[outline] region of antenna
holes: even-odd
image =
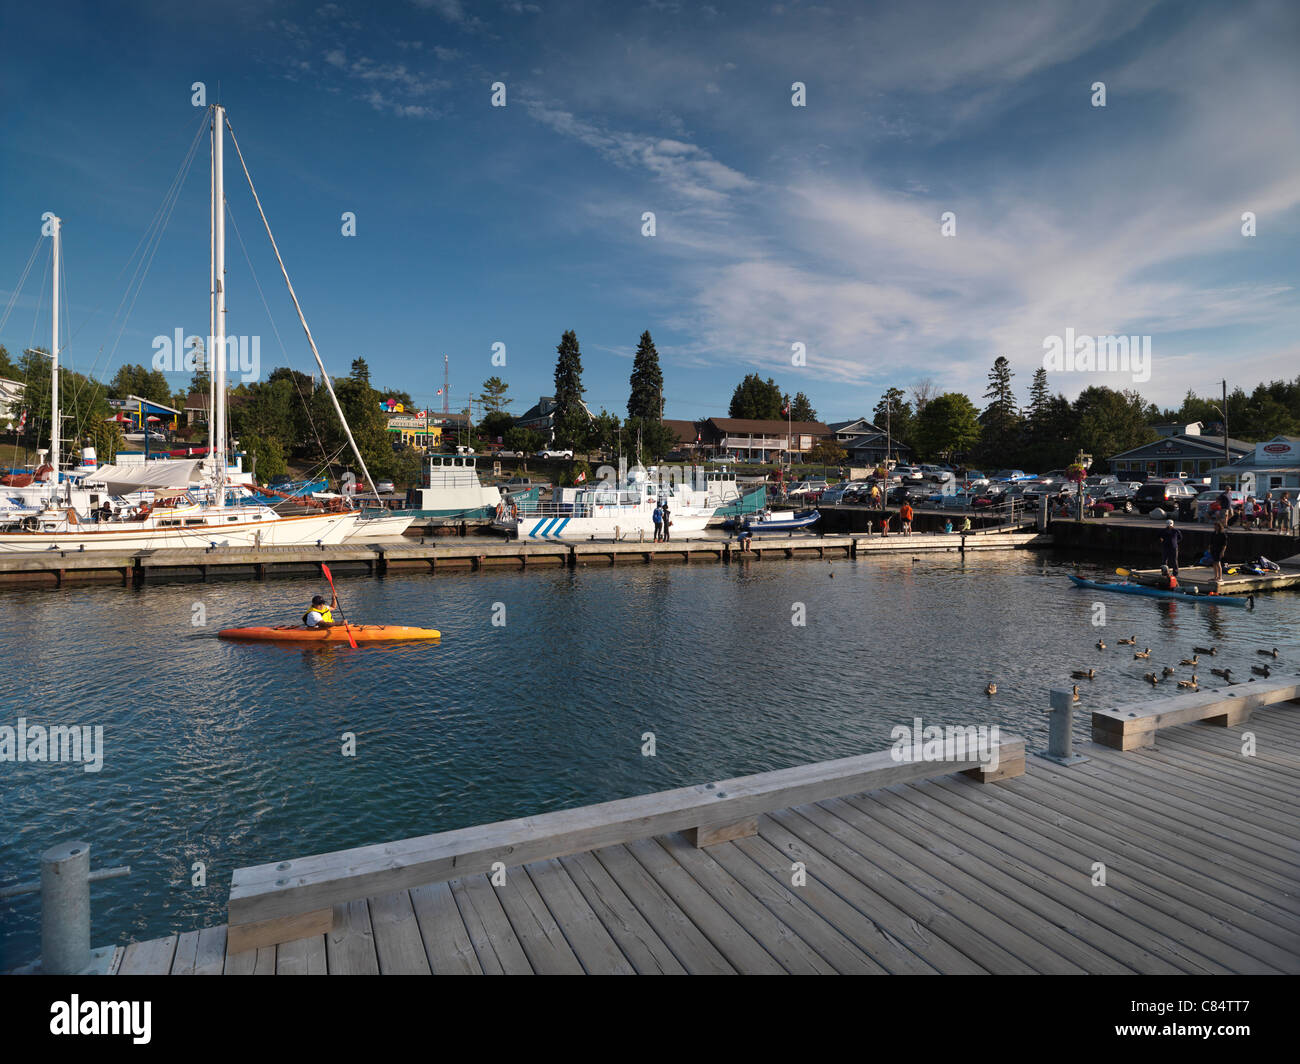
[[[443,411],[444,415],[450,414],[449,399],[450,390],[449,385],[449,359],[447,355],[444,355],[444,378],[443,401]]]

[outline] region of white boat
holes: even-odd
[[[501,491],[496,486],[483,486],[479,479],[474,458],[466,456],[438,455],[431,457],[426,468],[425,482],[418,492],[419,505],[415,508],[426,516],[470,519],[492,517],[503,500]]]
[[[671,522],[670,538],[687,539],[702,537],[716,507],[692,505],[670,487],[657,485],[647,480],[630,480],[620,485],[596,485],[589,488],[567,489],[552,502],[511,501],[503,505],[501,514],[494,521],[494,526],[522,539],[640,541],[653,540],[655,525],[652,516],[662,500],[667,500]]]
[[[381,539],[401,538],[415,518],[413,514],[395,514],[376,511],[361,513],[351,529],[344,538],[351,542],[365,542]]]
[[[249,499],[247,479],[228,467],[226,372],[226,292],[225,255],[224,134],[228,124],[223,107],[212,107],[211,291],[209,348],[212,353],[212,446],[200,472],[198,460],[163,460],[114,463],[86,474],[79,488],[64,480],[60,472],[59,337],[59,269],[61,250],[61,220],[53,217],[53,301],[50,476],[32,493],[16,495],[15,513],[0,534],[0,553],[25,552],[269,546],[336,544],[363,528],[368,536],[395,534],[401,519],[363,525],[361,514],[354,510],[287,516]],[[363,472],[374,488],[291,285],[290,294],[342,425]],[[249,184],[283,272],[283,263],[250,178]],[[104,494],[111,496],[110,512],[94,513]],[[130,504],[151,491],[159,503]]]

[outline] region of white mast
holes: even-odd
[[[59,278],[61,262],[61,220],[57,216],[53,218],[52,238],[53,242],[53,269],[51,369],[51,394],[52,416],[50,461],[53,468],[54,494],[57,498],[61,460],[60,437],[61,430],[59,394]]]
[[[212,163],[213,259],[212,270],[215,286],[214,330],[211,356],[209,360],[212,377],[213,408],[211,412],[210,453],[214,459],[214,479],[219,504],[224,504],[224,487],[227,470],[226,391],[226,340],[225,248],[223,160],[223,139],[224,107],[214,105]]]
[[[209,378],[208,406],[206,410],[208,441],[208,454],[206,464],[215,479],[217,466],[214,448],[214,423],[215,395],[212,356],[216,331],[216,261],[215,212],[213,205],[216,200],[215,149],[215,131],[210,136],[210,310],[209,329],[204,351],[204,362]]]

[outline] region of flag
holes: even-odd
[[[783,407],[781,412],[783,416],[789,416],[790,412],[790,408],[789,403]]]
[[[436,390],[436,395],[441,395],[443,394],[443,390],[444,389],[440,388]]]
[[[22,432],[25,426],[27,419],[27,409],[23,408],[18,425],[18,432]]]
[[[580,472],[575,479],[575,483],[582,483],[586,478],[585,472]]]

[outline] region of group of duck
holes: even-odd
[[[1192,657],[1180,659],[1179,666],[1192,668],[1191,679],[1180,679],[1175,682],[1180,690],[1194,692],[1200,689],[1196,670],[1202,664],[1200,655],[1217,656],[1218,648],[1195,646]],[[1143,675],[1143,680],[1153,686],[1175,676],[1177,671],[1173,666],[1165,665],[1160,673],[1148,672]],[[1136,636],[1116,640],[1117,646],[1134,647],[1133,660],[1148,660],[1151,653],[1150,647],[1136,651]],[[1094,680],[1098,674],[1096,667],[1071,671],[1071,678],[1077,680]],[[1210,668],[1210,673],[1232,685],[1241,682],[1232,678],[1232,668]],[[1272,675],[1269,664],[1251,666],[1251,673],[1266,679]],[[1257,649],[1257,654],[1275,659],[1279,657],[1279,650],[1275,647],[1270,649]],[[997,684],[991,681],[986,684],[985,694],[991,697],[997,693]],[[1074,702],[1080,701],[1079,684],[1072,685],[1072,697]],[[1100,638],[1095,645],[1097,650],[1105,651],[1109,646]]]

